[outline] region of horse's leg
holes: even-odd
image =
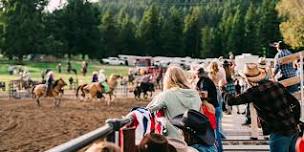
[[[57,100],[58,100],[56,96],[54,99],[54,107],[57,107]]]
[[[36,101],[38,106],[40,107],[41,106],[40,103],[40,97],[36,97]]]

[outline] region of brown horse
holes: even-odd
[[[61,78],[57,80],[56,80],[53,85],[52,89],[51,89],[49,94],[47,94],[47,97],[54,97],[55,99],[54,103],[57,108],[60,104],[63,93],[63,87],[67,85],[63,79]],[[36,101],[38,105],[39,107],[40,105],[40,98],[44,96],[47,90],[47,86],[44,84],[40,84],[33,87],[32,92],[33,97]]]
[[[76,97],[80,96],[79,95],[79,91],[81,91],[81,96],[86,99],[92,100],[93,99],[104,97],[102,93],[104,93],[105,92],[103,86],[101,86],[99,82],[92,82],[94,83],[87,84],[83,84],[78,87],[76,93]],[[118,84],[118,79],[123,78],[119,75],[111,75],[108,80],[107,78],[107,83],[109,86],[109,91],[105,94],[109,95],[110,100],[106,102],[108,106],[112,100],[112,97],[115,96],[114,93],[114,91]]]

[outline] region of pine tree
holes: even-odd
[[[214,57],[215,55],[214,50],[212,49],[214,49],[212,45],[214,38],[215,35],[214,34],[213,29],[207,26],[206,25],[203,29],[202,27],[202,39],[201,46],[202,44],[201,48],[202,48],[200,57],[204,58],[209,57]]]
[[[244,20],[245,27],[244,36],[244,51],[248,52],[249,53],[256,54],[256,51],[257,53],[259,46],[258,48],[257,39],[257,27],[255,23],[257,23],[256,13],[254,5],[251,3],[246,13]]]
[[[186,54],[187,56],[196,57],[200,55],[201,39],[201,30],[200,13],[200,9],[198,8],[193,8],[191,12],[186,16],[184,21],[185,27],[184,26],[185,44],[185,48]]]
[[[183,49],[183,34],[182,36],[183,28],[183,23],[181,15],[176,7],[172,7],[171,9],[170,7],[170,11],[168,16],[164,22],[162,32],[162,42],[163,40],[162,48],[166,54],[164,55],[171,56],[183,56],[184,54]]]
[[[142,45],[143,52],[140,52],[140,54],[145,55],[159,55],[161,54],[160,35],[161,29],[160,22],[160,18],[157,7],[156,6],[152,6],[144,12],[144,15],[141,21],[139,29],[139,40]]]
[[[23,55],[34,53],[41,49],[43,45],[44,37],[41,36],[44,31],[44,26],[42,21],[43,11],[47,3],[47,0],[24,0],[22,1],[6,1],[4,14],[5,16],[5,21],[6,27],[4,35],[4,48],[3,52],[10,58],[14,56],[18,57],[19,61],[22,61]]]
[[[117,47],[118,41],[118,37],[119,31],[117,27],[117,23],[116,23],[112,14],[108,11],[103,15],[101,24],[100,28],[102,37],[102,48],[103,52],[102,56],[114,56],[118,55],[118,45]]]
[[[279,28],[280,21],[278,17],[278,15],[275,9],[276,0],[264,0],[262,4],[258,10],[259,18],[258,26],[257,30],[258,36],[257,40],[258,40],[259,47],[261,51],[260,52],[256,52],[256,54],[264,55],[265,56],[269,56],[273,57],[274,56],[276,52],[270,49],[268,44],[282,39]]]
[[[135,49],[137,48],[136,46],[137,40],[136,42],[135,31],[135,26],[133,22],[132,22],[130,18],[127,14],[124,13],[120,15],[119,20],[119,26],[120,26],[118,42],[120,51],[119,52],[119,53],[126,54],[136,54]]]

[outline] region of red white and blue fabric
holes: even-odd
[[[147,109],[143,108],[136,108],[132,109],[131,115],[133,119],[133,123],[130,125],[136,128],[135,133],[135,143],[138,145],[142,139],[144,135],[149,134],[152,130],[153,122],[151,113]]]
[[[164,116],[164,112],[161,110],[155,113],[156,114],[151,114],[149,110],[144,108],[138,107],[132,109],[131,114],[133,120],[132,123],[127,127],[135,127],[135,141],[136,145],[138,145],[142,139],[144,135],[151,133],[151,132],[154,133],[165,135],[167,130],[165,126],[166,126],[166,119]]]

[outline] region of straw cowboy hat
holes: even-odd
[[[267,75],[265,71],[265,70],[262,69],[258,67],[258,65],[254,63],[247,63],[244,68],[243,73],[241,73],[242,76],[246,78],[250,82],[258,82],[265,79]]]
[[[266,58],[264,57],[259,58],[259,62],[258,60],[259,66],[257,67],[264,69],[265,69],[267,65]]]

